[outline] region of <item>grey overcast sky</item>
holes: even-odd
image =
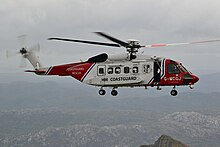
[[[31,46],[37,43],[41,43],[41,51],[40,55],[41,59],[45,65],[51,65],[72,62],[86,59],[101,52],[113,53],[120,52],[124,52],[123,48],[119,49],[104,47],[52,41],[48,41],[47,38],[52,37],[65,37],[92,40],[107,41],[91,32],[102,31],[119,38],[125,40],[132,38],[137,39],[143,44],[185,42],[212,39],[220,39],[220,0],[119,0],[41,0],[0,0],[0,20],[1,24],[0,31],[0,51],[1,55],[0,62],[0,74],[8,74],[14,75],[22,73],[23,69],[19,69],[18,66],[20,61],[19,56],[8,60],[5,57],[5,49],[19,51],[19,45],[17,41],[17,36],[24,34],[28,34],[27,44]],[[142,49],[147,54],[164,56],[181,62],[194,73],[199,74],[206,74],[220,72],[219,66],[220,56],[220,42],[208,44],[172,47],[146,49]],[[29,74],[25,72],[24,76]],[[30,64],[27,68],[31,68]]]

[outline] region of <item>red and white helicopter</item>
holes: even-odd
[[[141,48],[147,48],[168,46],[192,44],[213,42],[220,41],[220,40],[212,40],[186,43],[164,44],[140,45],[138,41],[133,39],[126,42],[113,37],[102,32],[97,32],[95,33],[111,41],[111,43],[107,42],[92,41],[75,39],[57,38],[50,38],[47,40],[54,40],[75,42],[96,45],[108,46],[113,47],[125,47],[127,52],[120,54],[110,55],[103,53],[92,57],[87,60],[88,61],[60,65],[47,67],[43,67],[38,57],[35,52],[40,50],[38,45],[33,48],[27,48],[24,46],[20,49],[19,53],[33,65],[34,70],[26,70],[26,72],[32,72],[38,75],[51,75],[66,76],[70,76],[84,83],[91,85],[100,87],[99,94],[104,95],[106,94],[105,87],[112,87],[111,94],[112,96],[116,96],[118,93],[116,89],[120,87],[155,87],[159,90],[161,89],[161,86],[171,86],[173,87],[170,93],[172,96],[176,96],[178,93],[176,89],[177,86],[188,86],[193,90],[193,86],[199,79],[198,77],[189,71],[179,62],[169,59],[161,57],[141,54],[137,52]]]

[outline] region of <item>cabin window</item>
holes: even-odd
[[[109,70],[108,71],[107,70],[108,74],[113,74],[113,68],[111,67],[107,69]]]
[[[98,66],[98,75],[100,76],[105,75],[105,66]]]
[[[173,63],[169,63],[171,64],[168,64],[168,73],[171,74],[179,74],[180,72],[180,71],[177,66]]]
[[[104,74],[104,68],[99,68],[99,74]]]
[[[120,74],[121,72],[121,68],[120,67],[116,67],[115,70],[115,74]]]
[[[128,67],[124,67],[124,73],[126,74],[130,72],[130,68]]]
[[[138,67],[133,67],[133,73],[138,73]]]
[[[151,71],[150,65],[143,65],[143,73],[150,73]]]

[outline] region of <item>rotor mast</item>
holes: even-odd
[[[136,59],[136,53],[138,52],[139,48],[141,48],[139,41],[134,39],[130,39],[126,42],[130,45],[125,48],[127,48],[127,52],[128,52],[130,56],[130,60],[135,59]]]

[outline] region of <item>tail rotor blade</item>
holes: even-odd
[[[18,36],[18,41],[21,47],[25,47],[26,45],[26,41],[27,35],[25,34]]]
[[[39,44],[32,46],[29,50],[30,52],[34,52],[39,53],[40,51],[40,44]]]
[[[15,56],[19,54],[21,52],[14,52],[7,50],[6,51],[6,57],[7,59]]]
[[[27,65],[27,60],[26,62],[25,58],[22,57],[20,61],[20,63],[19,67],[22,68],[26,67]]]

